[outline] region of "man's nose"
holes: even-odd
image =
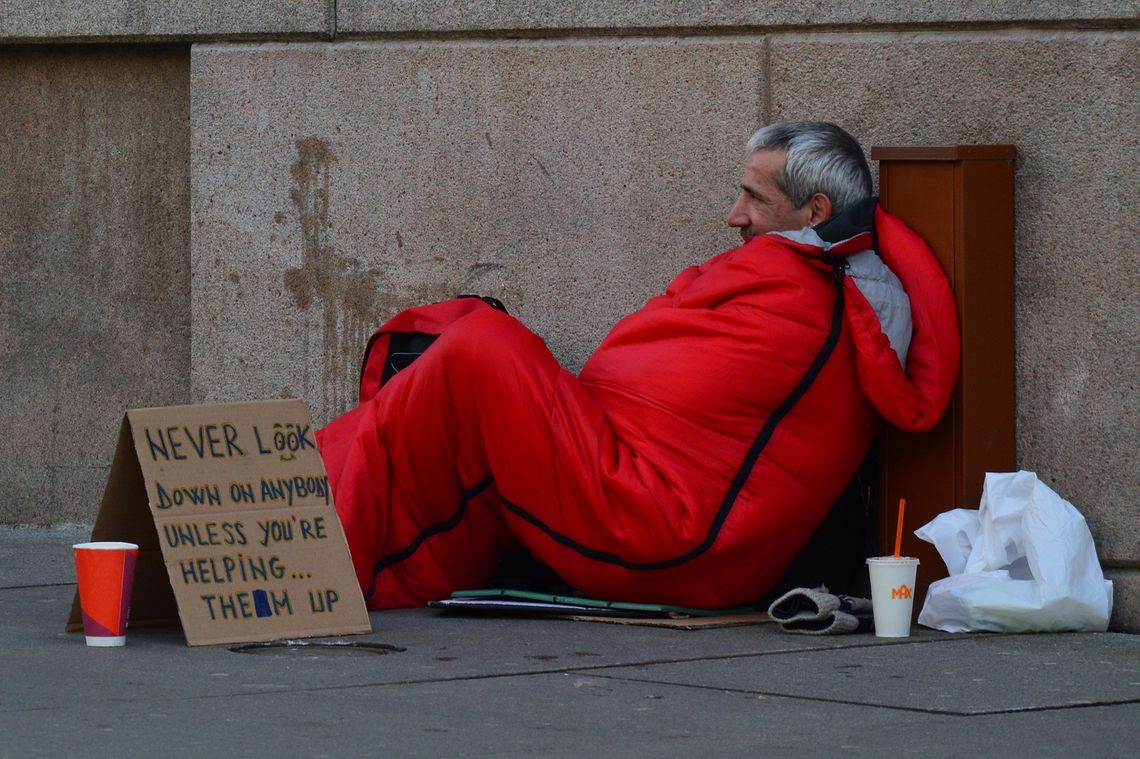
[[[743,208],[742,202],[739,198],[734,204],[730,210],[727,221],[728,225],[735,228],[747,228],[750,224],[750,219]]]

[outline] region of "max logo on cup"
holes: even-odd
[[[912,595],[912,588],[907,586],[906,584],[901,584],[900,586],[891,589],[891,599],[909,599]]]

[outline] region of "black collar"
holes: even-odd
[[[835,215],[813,228],[820,238],[829,243],[837,243],[867,232],[874,236],[874,210],[878,200],[876,197],[869,197]]]

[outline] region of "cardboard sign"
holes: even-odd
[[[350,560],[346,540],[334,508],[324,466],[316,447],[312,422],[301,400],[288,400],[220,405],[133,409],[126,414],[92,540],[126,540],[140,545],[130,625],[134,627],[181,622],[189,645],[245,642],[371,632],[371,627]],[[67,629],[83,629],[77,598]]]

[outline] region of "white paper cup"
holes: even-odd
[[[913,599],[918,559],[910,557],[883,556],[866,559],[869,569],[876,637],[908,637],[910,633]]]

